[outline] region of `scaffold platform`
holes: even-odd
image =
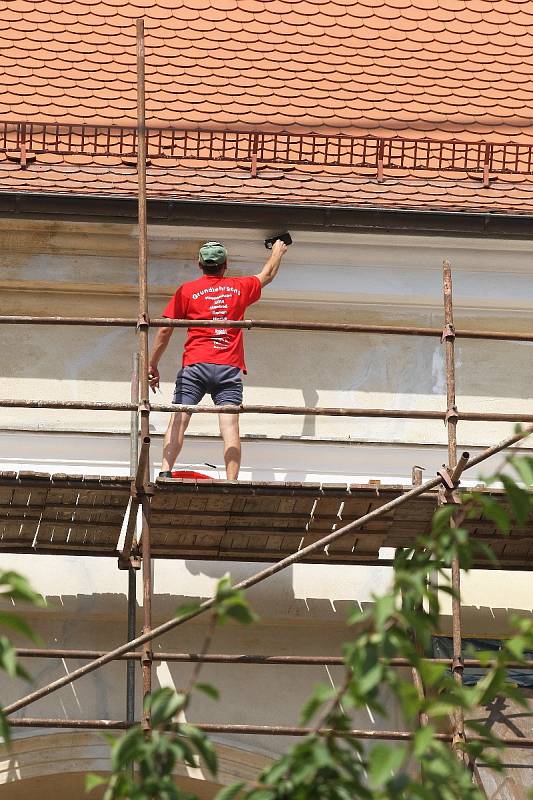
[[[153,484],[150,511],[152,557],[167,558],[245,561],[276,561],[313,543],[344,525],[369,514],[412,488],[400,485],[299,483],[295,482],[237,482],[175,479],[159,479]],[[23,472],[1,472],[0,477],[0,548],[2,552],[107,556],[121,556],[120,539],[131,496],[132,478],[125,476],[87,476]],[[415,497],[303,559],[307,563],[356,564],[388,564],[391,557],[380,557],[381,548],[399,548],[412,546],[417,535],[430,532],[431,520],[438,503],[438,491],[432,490]],[[533,519],[522,528],[513,525],[508,536],[501,535],[493,522],[474,518],[467,523],[472,537],[487,543],[500,568],[531,570],[533,565]],[[480,569],[494,566],[485,551],[477,551],[472,565]],[[502,495],[498,489],[477,489],[495,498]],[[131,552],[140,551],[143,542],[133,540]]]

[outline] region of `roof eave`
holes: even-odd
[[[216,208],[217,226],[258,227],[262,229],[279,229],[286,228],[351,232],[374,232],[415,235],[438,235],[529,239],[533,238],[533,215],[495,212],[405,208],[376,207],[349,205],[262,203],[256,202],[209,201],[198,199],[149,198],[148,203],[149,224],[184,225],[196,224],[200,226],[213,224],[213,209]],[[137,220],[137,199],[129,196],[4,192],[0,192],[0,216],[7,217],[45,218],[82,221],[101,220],[104,216],[108,221],[130,223]]]

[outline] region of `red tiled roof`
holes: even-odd
[[[222,0],[133,0],[124,4],[118,0],[6,0],[0,9],[3,32],[0,65],[5,89],[0,99],[0,115],[4,120],[85,124],[135,125],[135,18],[145,16],[147,75],[147,124],[186,129],[316,132],[472,141],[533,143],[533,4],[528,0]],[[532,212],[533,189],[532,165],[517,174],[499,173],[488,186],[470,173],[439,173],[440,163],[427,172],[396,170],[381,182],[365,169],[297,164],[264,166],[255,177],[238,165],[174,160],[149,169],[149,189],[151,196],[276,202],[331,203]],[[87,161],[76,156],[41,153],[23,169],[13,161],[0,160],[0,190],[127,194],[135,193],[134,172],[116,158]]]
[[[221,165],[217,163],[191,166],[184,163],[170,167],[159,165],[147,168],[148,196],[153,198],[229,202],[374,207],[394,209],[428,209],[454,211],[478,211],[517,214],[533,214],[533,181],[518,176],[496,181],[487,188],[478,180],[456,174],[417,173],[415,177],[406,171],[396,173],[380,182],[356,174],[345,168],[320,169],[302,166],[295,170],[267,166],[254,177],[249,170],[232,164]],[[32,164],[22,171],[18,165],[9,162],[2,164],[1,183],[19,192],[134,197],[137,185],[135,168],[124,166],[118,159],[77,159],[73,162],[58,159],[54,164]]]

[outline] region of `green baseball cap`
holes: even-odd
[[[199,251],[199,263],[205,266],[219,266],[223,264],[227,261],[227,252],[225,247],[219,242],[210,241],[202,245]]]

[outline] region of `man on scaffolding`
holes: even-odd
[[[214,320],[242,320],[247,307],[259,300],[262,288],[274,280],[287,247],[283,241],[277,240],[273,244],[270,256],[258,275],[243,277],[225,277],[227,266],[227,250],[220,242],[207,242],[199,249],[199,267],[203,274],[199,279],[188,282],[179,287],[161,315],[168,319]],[[188,329],[183,355],[182,368],[177,375],[173,400],[174,404],[197,405],[208,392],[217,406],[229,405],[242,406],[243,390],[241,373],[246,374],[242,328],[192,327]],[[241,458],[241,449],[238,414],[219,414],[219,424],[224,446],[224,456],[227,480],[238,479]],[[159,477],[171,477],[173,466],[183,446],[184,435],[191,418],[191,412],[173,412],[164,439],[162,466]],[[149,361],[149,383],[154,392],[159,385],[160,379],[158,364],[171,338],[174,327],[159,328],[154,340]]]

